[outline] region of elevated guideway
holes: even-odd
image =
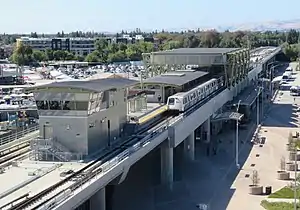
[[[205,122],[209,124],[212,115],[227,102],[232,100],[238,90],[238,86],[242,86],[241,90],[248,85],[251,80],[257,79],[259,74],[263,71],[264,66],[271,60],[273,61],[275,55],[281,51],[281,48],[276,48],[266,54],[259,62],[254,64],[252,71],[248,72],[248,77],[234,88],[230,89],[226,88],[222,89],[191,110],[176,117],[171,120],[167,120],[157,125],[157,129],[153,131],[136,144],[106,163],[101,166],[102,170],[93,175],[88,182],[82,183],[81,187],[71,191],[67,200],[58,200],[54,201],[53,209],[73,209],[77,207],[90,197],[92,199],[98,196],[98,200],[101,200],[99,196],[103,198],[103,191],[105,186],[110,182],[119,176],[118,182],[121,183],[125,178],[130,168],[130,166],[146,155],[156,147],[161,145],[162,150],[162,182],[166,184],[171,184],[173,180],[173,148],[188,138],[190,144],[192,139],[194,130]]]
[[[173,181],[173,148],[182,142],[185,141],[189,147],[189,156],[192,161],[193,158],[194,130],[204,123],[210,124],[210,120],[213,114],[227,102],[232,100],[236,94],[248,85],[251,80],[255,80],[264,69],[269,60],[265,59],[271,59],[282,49],[278,49],[269,54],[264,57],[266,58],[259,63],[255,63],[252,70],[248,73],[247,77],[234,87],[230,89],[226,88],[221,89],[187,112],[175,117],[165,119],[144,133],[142,138],[132,145],[124,145],[124,151],[109,160],[109,161],[99,164],[99,166],[83,177],[77,177],[72,186],[59,186],[60,192],[50,192],[51,196],[45,195],[35,200],[42,204],[37,209],[74,209],[90,198],[91,203],[99,209],[105,209],[105,186],[112,181],[117,184],[122,182],[126,177],[131,166],[159,145],[161,147],[162,161],[161,159],[162,174],[161,178],[163,184],[171,186]]]

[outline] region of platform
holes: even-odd
[[[233,100],[232,104],[237,104],[240,100],[240,105],[242,105],[251,106],[254,102],[257,97],[258,94],[255,90],[254,92],[255,88],[254,86],[249,86],[251,87],[248,87],[244,90],[243,91],[238,97]]]
[[[86,163],[74,163],[44,162],[30,161],[29,159],[18,162],[18,166],[12,166],[5,168],[5,172],[0,175],[1,184],[0,191],[0,207],[23,195],[27,193],[31,196],[38,193],[65,178],[60,176],[62,172],[70,170],[76,171],[80,169],[86,165]],[[45,172],[46,174],[32,181],[23,187],[15,191],[10,193],[8,192],[11,190],[34,178],[36,176],[30,176],[30,173],[41,174]],[[9,193],[8,195],[4,196],[7,193]],[[46,172],[50,170],[47,174]]]
[[[142,124],[148,121],[158,115],[166,111],[167,109],[167,105],[163,104],[155,103],[147,103],[147,109],[144,109],[140,111],[129,113],[129,115],[130,119],[134,119],[135,122],[139,124]]]

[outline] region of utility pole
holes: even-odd
[[[236,120],[236,165],[238,169],[240,169],[239,160],[239,116]],[[236,110],[237,114],[239,112],[239,108],[241,101],[240,99],[237,105],[237,112]]]
[[[257,126],[259,126],[259,97],[260,91],[260,87],[258,87],[257,100]]]
[[[294,186],[294,210],[297,210],[297,166],[296,168],[297,164],[297,158],[295,157],[294,163],[295,165],[294,170],[295,168],[294,173],[295,171]],[[293,142],[294,150],[295,154],[297,154],[297,148],[295,142]]]

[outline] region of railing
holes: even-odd
[[[81,153],[73,153],[71,152],[64,146],[56,140],[51,138],[45,139],[41,138],[38,138],[31,140],[30,144],[32,151],[31,157],[32,155],[34,158],[34,154],[43,153],[49,153],[53,155],[62,161],[78,160],[82,160],[83,158],[83,154]]]
[[[35,125],[35,126],[24,129],[25,130],[18,131],[7,136],[3,137],[0,138],[0,146],[16,140],[21,138],[25,136],[26,136],[26,135],[36,131],[39,129],[39,125]]]

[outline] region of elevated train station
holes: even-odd
[[[37,161],[36,164],[52,161],[74,162],[74,171],[78,171],[79,166],[76,162],[81,161],[81,167],[88,167],[79,174],[70,175],[70,185],[65,185],[64,196],[52,190],[43,195],[42,190],[49,186],[40,186],[41,191],[35,189],[34,194],[38,194],[37,199],[32,195],[13,204],[15,208],[32,202],[32,205],[39,205],[41,209],[107,209],[109,199],[113,194],[110,188],[123,182],[131,166],[156,147],[160,146],[161,156],[161,184],[171,189],[173,181],[173,149],[183,142],[185,158],[190,161],[194,161],[195,153],[195,140],[197,136],[200,141],[205,141],[209,149],[214,140],[213,135],[222,128],[222,120],[240,120],[244,114],[240,114],[235,111],[228,111],[224,105],[228,102],[234,103],[244,89],[256,81],[261,73],[270,70],[271,62],[266,65],[281,49],[277,48],[257,63],[250,63],[250,51],[246,49],[215,49],[195,48],[193,49],[182,49],[144,54],[144,62],[157,76],[147,79],[142,82],[119,78],[103,79],[85,82],[81,81],[63,82],[36,87],[30,91],[34,91],[40,117],[40,137],[31,141],[32,152],[30,157]],[[130,112],[141,112],[138,123],[142,123],[160,115],[160,111],[167,108],[165,104],[167,97],[175,93],[188,90],[202,83],[211,78],[220,78],[224,78],[223,86],[186,112],[155,121],[135,136],[124,136],[125,125],[130,121]],[[100,157],[104,154],[100,162],[93,164],[88,161],[95,157]],[[187,65],[194,65],[198,67],[194,70],[185,70]],[[146,103],[159,104],[152,110]],[[8,175],[11,169],[7,169],[4,174]],[[201,137],[205,131],[205,139]],[[130,103],[134,103],[130,109]],[[58,173],[56,179],[60,179]],[[6,198],[5,203],[10,200]]]

